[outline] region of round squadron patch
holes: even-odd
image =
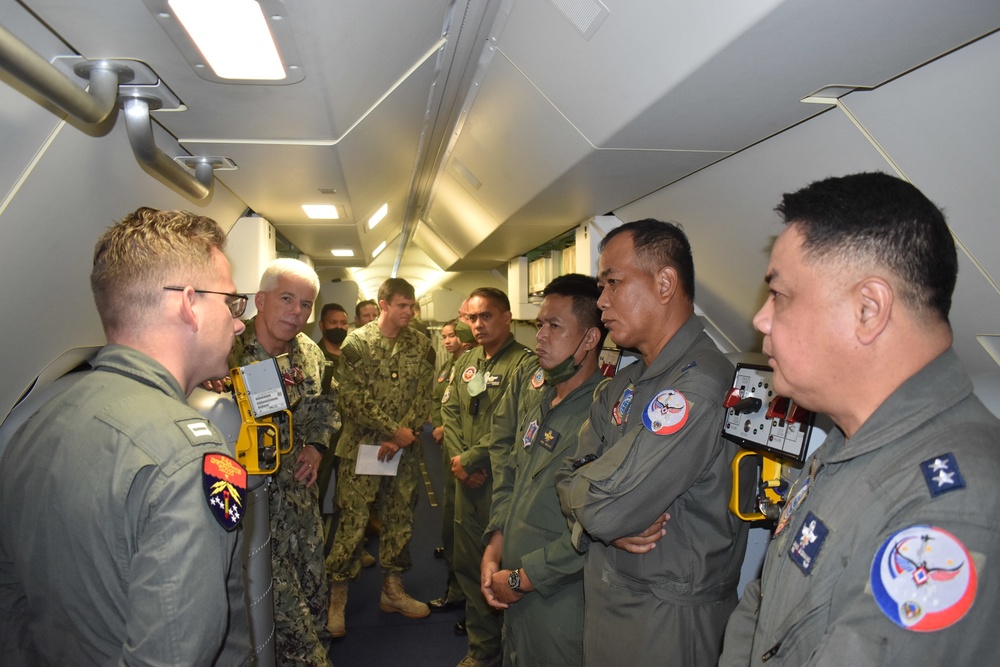
[[[469,366],[463,371],[462,376],[463,381],[467,383],[476,375],[477,369],[475,366]]]
[[[544,383],[544,373],[542,369],[538,369],[534,375],[532,376],[530,384],[535,389],[541,388]]]
[[[643,413],[643,422],[647,429],[658,435],[669,435],[677,432],[683,427],[687,420],[689,412],[689,405],[682,393],[672,389],[667,389],[658,393],[647,405]]]
[[[916,525],[897,532],[889,537],[876,552],[871,566],[870,581],[874,597],[885,616],[904,629],[917,632],[931,632],[949,627],[962,618],[972,606],[977,592],[977,575],[974,563],[967,549],[954,535],[934,526]]]
[[[203,487],[209,509],[220,525],[228,531],[232,531],[240,524],[243,514],[243,499],[246,492],[247,480],[247,472],[238,461],[226,455],[217,453],[210,453],[203,456]]]

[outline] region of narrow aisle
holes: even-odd
[[[408,619],[398,614],[378,610],[382,576],[380,565],[363,570],[358,579],[350,585],[346,610],[347,636],[332,643],[330,654],[334,667],[455,667],[465,655],[467,647],[466,637],[454,635],[453,626],[464,614],[464,610],[436,613],[425,619]],[[427,489],[421,486],[415,511],[414,532],[410,547],[414,567],[403,577],[404,588],[411,596],[424,602],[439,597],[445,592],[447,575],[445,561],[433,557],[434,548],[441,545],[441,510],[439,506],[431,506]],[[435,498],[440,499],[442,488],[441,449],[433,440],[428,426],[421,434],[426,470]],[[378,539],[371,538],[366,548],[378,559]]]

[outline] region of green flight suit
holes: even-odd
[[[358,475],[355,470],[360,444],[379,446],[403,426],[419,433],[430,411],[435,352],[428,338],[411,327],[404,327],[394,340],[383,336],[376,320],[350,333],[341,346],[341,411],[349,417],[335,451],[339,457],[337,498],[339,522],[329,563],[334,581],[355,580],[360,572],[364,532],[369,520],[369,505],[378,499],[381,524],[379,558],[384,572],[401,573],[413,567],[409,549],[420,474],[421,447],[419,438],[395,455],[401,457],[396,476]]]
[[[557,389],[543,382],[543,372],[534,364],[525,364],[520,367],[493,418],[493,447],[509,450],[507,462],[497,473],[490,521],[483,539],[487,542],[493,532],[498,530],[503,534],[502,569],[524,568],[534,589],[505,610],[503,625],[503,662],[505,666],[557,667],[581,666],[583,662],[584,591],[583,584],[584,556],[573,547],[570,530],[553,482],[564,458],[576,451],[580,430],[586,425],[591,405],[604,378],[598,370],[555,406],[551,405]]]
[[[455,572],[466,598],[466,624],[469,641],[469,655],[478,659],[490,659],[500,653],[501,616],[490,608],[481,594],[479,581],[480,565],[484,549],[482,537],[488,522],[492,498],[493,470],[504,464],[503,460],[491,462],[490,448],[492,415],[517,368],[526,361],[535,357],[531,351],[517,343],[511,333],[492,357],[486,358],[484,349],[480,346],[468,351],[456,361],[454,381],[442,410],[445,428],[444,442],[449,458],[459,455],[461,465],[469,474],[482,470],[487,471],[488,479],[483,486],[473,489],[460,484],[456,485],[455,532]],[[476,398],[470,395],[467,384],[478,373],[487,374],[485,389]]]
[[[440,445],[441,451],[443,478],[443,486],[441,502],[442,516],[442,541],[448,572],[447,588],[444,598],[449,601],[461,601],[465,598],[454,572],[454,532],[456,485],[457,481],[450,473],[450,460],[442,438]],[[442,368],[435,382],[432,410],[432,424],[435,428],[443,426],[442,405],[450,395],[448,391],[453,381],[456,357],[450,356]]]
[[[284,383],[292,406],[294,440],[292,452],[281,457],[279,469],[268,488],[269,493],[272,569],[274,585],[275,647],[278,661],[312,665],[330,665],[324,643],[330,639],[326,629],[328,585],[324,563],[324,536],[316,484],[308,488],[294,479],[295,463],[301,449],[308,443],[316,443],[321,453],[334,433],[340,429],[340,416],[336,409],[336,391],[322,393],[321,383],[326,361],[318,345],[302,332],[291,341],[288,357],[292,369]],[[255,318],[246,322],[246,330],[236,338],[229,360],[230,368],[272,358],[255,337]],[[280,428],[283,443],[288,439],[287,424]]]

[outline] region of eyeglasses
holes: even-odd
[[[244,314],[248,301],[249,296],[239,294],[197,289],[192,288],[195,293],[200,294],[213,294],[222,295],[227,297],[226,304],[233,318],[238,318]],[[183,291],[186,287],[174,286],[166,286],[162,289],[172,291]]]

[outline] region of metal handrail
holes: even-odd
[[[76,82],[56,68],[7,30],[0,25],[0,67],[32,89],[71,115],[89,124],[97,124],[106,119],[114,109],[117,97],[118,85],[132,80],[134,73],[129,68],[104,61],[94,61],[89,68],[90,83],[89,90],[81,89]]]
[[[118,86],[132,80],[135,72],[127,66],[102,60],[89,60],[75,68],[76,74],[90,80],[89,90],[81,89],[76,82],[39,55],[6,29],[0,26],[0,68],[7,72],[69,114],[87,124],[98,124],[110,116],[118,100]],[[159,108],[161,101],[153,97],[123,97],[122,101],[130,143],[137,160],[178,188],[181,192],[197,200],[203,200],[212,193],[214,182],[214,167],[222,161],[217,158],[193,158],[196,162],[194,176],[156,147],[149,113],[151,108]]]
[[[137,160],[165,178],[171,183],[196,200],[203,200],[211,194],[214,181],[213,166],[209,160],[197,162],[194,176],[156,147],[150,116],[150,104],[159,101],[140,97],[123,98],[123,107],[128,135],[133,152]]]

